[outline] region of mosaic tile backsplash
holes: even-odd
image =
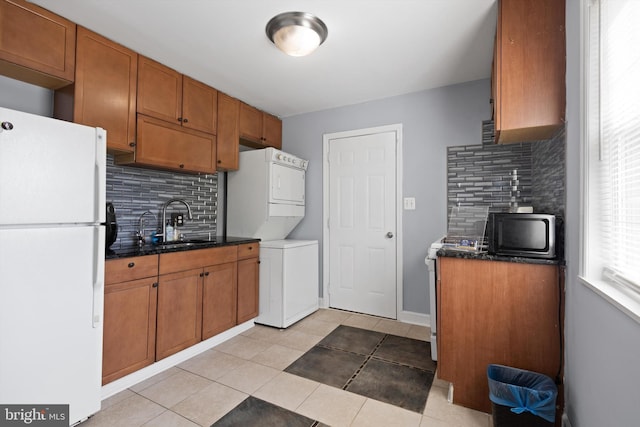
[[[448,211],[457,206],[488,206],[490,212],[509,212],[510,208],[516,206],[532,206],[534,212],[547,213],[564,216],[565,206],[565,156],[566,136],[564,128],[550,140],[498,145],[492,143],[492,124],[485,122],[482,128],[482,145],[452,146],[447,148],[447,185]]]
[[[144,220],[147,238],[153,230],[161,230],[162,207],[165,202],[173,198],[184,199],[191,207],[193,219],[188,221],[186,208],[181,203],[173,203],[167,210],[167,218],[171,218],[171,213],[184,213],[184,226],[180,227],[180,232],[186,236],[215,236],[217,229],[218,203],[218,183],[217,174],[194,175],[115,165],[112,155],[107,155],[106,199],[114,204],[118,225],[118,237],[112,248],[116,249],[122,246],[127,246],[136,240],[135,234],[138,230],[140,216],[147,211],[154,215],[146,214]]]

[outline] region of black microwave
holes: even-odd
[[[487,227],[488,250],[489,254],[552,259],[556,258],[556,215],[525,213],[494,213],[489,215]]]

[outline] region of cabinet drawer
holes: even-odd
[[[255,242],[251,243],[238,245],[238,259],[243,259],[255,257],[259,256],[259,242]]]
[[[134,280],[148,277],[157,276],[158,272],[158,255],[150,255],[148,256],[135,257],[107,260],[105,263],[105,284],[111,284]]]
[[[160,264],[159,268],[160,274],[164,274],[182,271],[195,268],[202,268],[206,266],[215,265],[230,262],[235,262],[237,259],[237,246],[225,246],[225,247],[201,249],[170,253],[160,255]]]

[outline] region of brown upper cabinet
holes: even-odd
[[[563,126],[565,119],[565,6],[564,1],[552,0],[500,0],[499,5],[492,80],[492,90],[496,136],[496,142],[503,143],[549,139],[559,129]]]
[[[195,80],[153,60],[140,55],[138,71],[138,96],[137,111],[142,114],[153,117],[191,129],[216,135],[217,127],[217,103],[218,94],[217,90]]]
[[[69,85],[74,79],[76,24],[24,0],[0,0],[0,74],[33,84],[54,89]]]
[[[139,114],[137,114],[137,135],[134,153],[122,154],[115,157],[115,164],[127,164],[154,168],[165,169],[188,173],[216,173],[216,136],[211,134],[185,128],[176,124]]]
[[[229,171],[238,169],[239,165],[239,127],[240,101],[223,93],[218,92],[218,122],[217,145],[217,169]]]
[[[78,27],[77,33],[76,64],[76,83],[55,92],[54,101],[54,117],[92,126],[98,126],[107,130],[107,147],[110,152],[119,153],[132,153],[135,147],[136,121],[137,54],[130,50],[82,27]]]
[[[240,110],[239,134],[242,144],[251,147],[255,148],[274,147],[280,149],[282,146],[282,123],[278,118],[274,116],[259,110],[245,103],[240,103]]]

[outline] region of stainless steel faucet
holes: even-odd
[[[138,231],[136,232],[136,236],[138,240],[138,245],[143,246],[146,242],[146,235],[144,227],[144,219],[145,215],[152,215],[157,222],[157,218],[156,215],[149,211],[145,211],[139,218],[139,222]]]
[[[192,214],[191,209],[189,205],[185,200],[181,199],[171,199],[164,204],[162,210],[162,229],[163,243],[167,242],[166,225],[166,212],[168,207],[173,203],[179,202],[183,204],[187,208],[188,214],[188,219],[191,220],[192,218]]]

